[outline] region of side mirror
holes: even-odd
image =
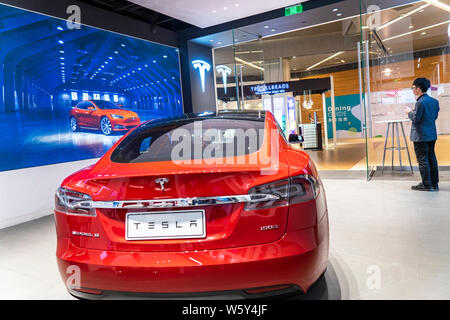
[[[290,134],[288,139],[289,143],[302,143],[304,140],[303,136],[300,136],[296,134]]]
[[[94,111],[95,109],[95,107],[91,106],[90,107],[89,105],[88,110]]]

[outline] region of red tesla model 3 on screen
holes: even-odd
[[[55,197],[55,218],[57,234],[57,260],[60,273],[70,293],[79,298],[98,299],[124,296],[156,298],[256,298],[306,293],[326,270],[328,257],[328,215],[324,189],[315,167],[308,154],[291,146],[286,140],[272,114],[264,111],[222,111],[217,113],[192,114],[145,122],[124,136],[95,164],[73,174],[64,180]]]
[[[132,111],[123,109],[115,105],[111,102],[102,100],[87,100],[79,103],[71,109],[69,119],[71,129],[75,132],[82,128],[100,130],[104,135],[109,135],[114,131],[124,131],[132,129],[140,124],[140,119],[136,113]]]

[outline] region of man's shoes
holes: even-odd
[[[426,186],[421,183],[417,184],[419,185],[413,186],[411,188],[412,190],[419,191],[433,191],[433,190],[432,186]]]
[[[432,185],[433,192],[434,191],[439,191],[439,187],[437,183],[436,185]]]

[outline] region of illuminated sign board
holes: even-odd
[[[194,69],[198,69],[200,76],[202,91],[205,92],[205,82],[206,72],[209,72],[211,68],[211,65],[205,61],[201,60],[193,60],[192,63]]]
[[[285,16],[288,16],[298,14],[303,12],[303,5],[299,4],[301,5],[297,5],[288,7],[285,8]]]
[[[290,86],[289,82],[285,82],[286,83],[261,84],[263,85],[250,86],[250,91],[255,95],[271,94],[275,94],[289,92]]]

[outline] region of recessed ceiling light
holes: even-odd
[[[272,32],[273,32],[277,31],[274,29],[269,30]]]
[[[220,41],[217,43],[220,45],[223,43]]]
[[[338,11],[338,8],[334,8],[333,11],[334,12]]]
[[[426,32],[422,32],[421,35],[426,35]]]
[[[239,3],[237,3],[236,2],[235,7],[239,7]]]
[[[270,27],[267,25],[265,25],[264,28],[267,29]]]
[[[212,12],[213,14],[217,13],[217,10],[213,10]]]
[[[342,16],[342,13],[338,13],[337,16]]]
[[[291,57],[294,59],[297,57],[295,56]]]
[[[213,42],[214,42],[214,39],[211,39],[208,41]]]
[[[223,10],[227,10],[228,8],[229,7],[224,7]]]
[[[414,27],[415,26],[411,25],[410,24],[409,29],[413,29]]]

